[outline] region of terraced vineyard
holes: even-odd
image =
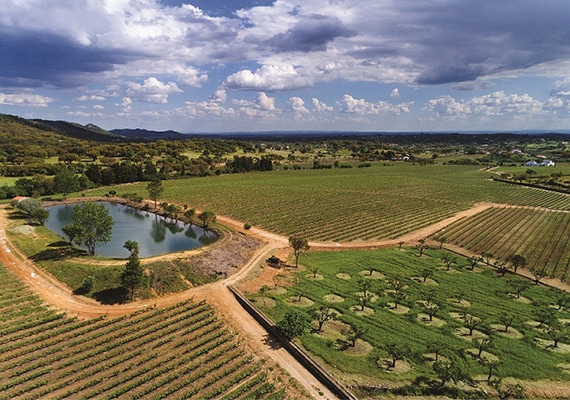
[[[559,278],[566,282],[570,266],[570,213],[527,208],[493,207],[474,216],[463,219],[450,226],[437,234],[445,237],[446,241],[470,250],[478,254],[489,253],[499,260],[504,261],[511,254],[521,254],[527,259],[529,268],[545,269],[547,276]]]
[[[302,233],[312,240],[337,241],[373,240],[397,237],[436,222],[484,201],[556,208],[570,210],[569,195],[490,181],[491,174],[473,167],[453,166],[415,166],[408,163],[397,163],[392,165],[375,164],[371,168],[283,171],[164,181],[165,191],[162,200],[214,211],[284,235]],[[137,192],[146,196],[146,184],[135,184],[116,191]],[[91,192],[93,194],[104,194],[109,188]]]
[[[261,367],[263,362],[250,354],[243,343],[216,316],[212,308],[204,302],[185,302],[166,309],[149,310],[115,319],[101,317],[97,319],[82,321],[64,316],[48,308],[18,280],[0,266],[0,279],[3,289],[0,293],[0,399],[37,398],[61,399],[66,398],[191,398],[285,398],[284,388],[269,371]]]

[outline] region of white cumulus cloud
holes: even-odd
[[[145,102],[154,103],[167,103],[170,94],[183,92],[174,82],[163,83],[154,77],[150,77],[143,82],[142,84],[134,82],[129,83],[129,87],[127,90],[127,94],[131,97],[137,98]]]

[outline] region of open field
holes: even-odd
[[[478,254],[488,253],[501,262],[507,262],[508,255],[517,254],[526,257],[528,270],[534,268],[546,271],[546,276],[567,281],[570,264],[570,213],[526,208],[494,207],[476,215],[460,220],[434,235],[444,237],[449,242]]]
[[[308,314],[322,306],[328,306],[337,314],[337,319],[324,322],[322,332],[317,332],[318,322],[312,317],[313,330],[299,337],[302,344],[326,363],[344,383],[361,396],[370,395],[365,388],[378,387],[392,388],[395,393],[438,394],[438,378],[432,367],[434,355],[430,346],[440,341],[440,358],[454,362],[474,380],[474,386],[463,388],[468,391],[484,390],[493,393],[487,384],[489,359],[498,362],[491,374],[506,381],[522,383],[532,398],[534,393],[528,388],[539,382],[569,382],[561,366],[570,362],[570,343],[566,337],[554,348],[546,331],[537,321],[538,312],[545,310],[560,321],[567,321],[570,316],[568,308],[557,309],[555,291],[531,284],[517,296],[511,282],[525,282],[522,278],[510,274],[500,278],[495,271],[479,265],[471,272],[467,260],[460,258],[448,271],[441,260],[445,251],[429,250],[420,258],[416,249],[405,247],[372,251],[309,252],[301,257],[303,269],[291,271],[291,277],[261,293],[249,294],[255,304],[276,321],[281,320],[288,310],[296,310]],[[345,332],[352,326],[364,327],[365,333],[351,347]],[[388,366],[392,354],[389,346],[394,345],[405,350],[394,368]],[[492,339],[492,345],[478,354],[476,338]],[[400,290],[404,295],[395,306],[396,280],[402,284]],[[467,320],[477,321],[472,334],[467,331]],[[429,307],[438,307],[431,321],[427,311]],[[512,320],[506,330],[503,315],[511,316]],[[368,294],[368,301],[362,302],[364,283]],[[440,394],[452,395],[442,387]],[[429,271],[424,283],[422,272]],[[558,396],[564,397],[570,395],[567,391]]]
[[[285,397],[284,383],[276,372],[264,367],[267,362],[253,356],[237,335],[229,329],[225,323],[217,318],[215,311],[207,303],[189,301],[161,309],[150,309],[120,318],[101,317],[93,320],[79,320],[48,308],[22,283],[1,267],[0,278],[3,290],[0,295],[0,399],[34,398],[143,398],[222,398],[226,399],[269,398],[276,399]]]
[[[415,166],[410,163],[375,164],[369,168],[283,171],[164,181],[165,192],[160,200],[213,211],[283,235],[302,234],[312,241],[363,241],[394,238],[426,226],[466,209],[479,202],[505,203],[570,210],[570,196],[562,194],[490,181],[493,174],[473,167],[455,166]],[[115,188],[119,193],[128,191],[146,195],[146,184],[134,184]],[[109,188],[90,191],[94,195],[107,193]]]

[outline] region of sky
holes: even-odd
[[[131,128],[178,131],[185,133],[264,131],[505,131],[535,129],[570,129],[570,0],[122,0],[4,0],[0,17],[0,113],[37,118],[96,124],[104,129]]]

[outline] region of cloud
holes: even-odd
[[[343,97],[342,101],[336,103],[340,106],[340,111],[344,113],[363,115],[380,115],[385,114],[400,115],[403,113],[408,113],[411,111],[409,107],[413,105],[413,102],[407,103],[403,103],[396,105],[382,101],[375,103],[370,103],[363,99],[356,99],[350,95],[346,94]]]
[[[296,114],[305,114],[309,113],[309,110],[305,107],[305,103],[303,99],[295,96],[296,97],[291,97],[287,103],[287,107],[286,107],[285,111],[289,112],[293,112]]]
[[[331,112],[335,110],[332,106],[328,106],[325,102],[323,102],[316,98],[312,98],[313,110],[313,111],[318,112]]]
[[[27,93],[12,94],[0,93],[0,105],[18,106],[35,107],[46,107],[55,100],[52,98],[35,94]]]
[[[83,95],[79,97],[74,100],[82,102],[89,101],[105,101],[106,99],[105,97],[96,95]]]
[[[391,91],[390,96],[392,98],[398,98],[400,94],[399,93],[399,89],[397,88],[395,88]]]
[[[292,65],[265,65],[254,72],[247,70],[242,70],[227,77],[223,85],[225,88],[237,90],[274,91],[301,89],[309,86],[313,83],[309,78],[305,77],[298,73]]]
[[[133,82],[129,83],[129,88],[126,93],[131,97],[137,98],[145,102],[154,103],[167,103],[169,94],[182,92],[174,82],[163,83],[154,77],[150,77],[141,84]]]
[[[510,115],[515,116],[523,115],[528,117],[546,114],[545,104],[533,98],[527,94],[507,94],[503,91],[498,91],[491,94],[473,98],[467,101],[459,101],[450,96],[443,96],[430,100],[424,105],[423,110],[427,111],[437,117],[465,117],[469,116],[486,117],[498,117]]]
[[[328,43],[333,41],[336,37],[349,37],[355,34],[348,30],[338,18],[316,14],[312,14],[301,18],[296,24],[284,33],[280,33],[270,38],[267,43],[278,52],[291,52],[298,51],[305,52],[326,50]]]

